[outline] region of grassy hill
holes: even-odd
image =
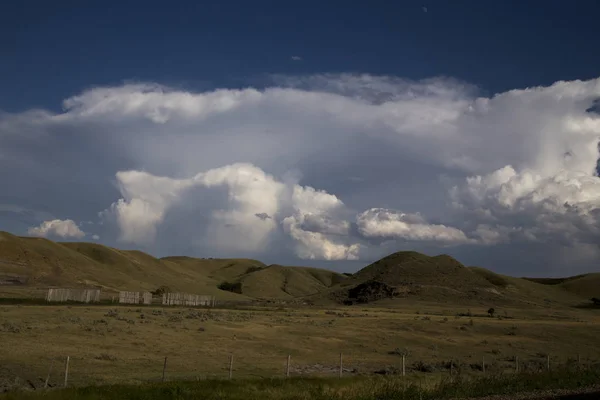
[[[120,290],[153,290],[164,284],[172,290],[215,296],[223,300],[248,300],[252,298],[286,299],[318,293],[343,280],[343,275],[329,271],[304,267],[267,266],[260,261],[249,259],[207,259],[178,256],[159,259],[140,251],[117,249],[93,243],[77,242],[55,242],[41,238],[19,237],[0,231],[0,294],[17,290],[56,286],[67,287],[90,286],[99,287],[108,293]],[[232,293],[218,288],[222,282],[241,282],[242,293]]]
[[[181,256],[157,258],[142,252],[122,250],[93,243],[71,242],[58,243],[42,238],[19,237],[0,231],[0,295],[9,295],[16,290],[59,286],[63,287],[86,286],[100,287],[107,293],[122,290],[152,290],[164,285],[175,291],[212,295],[222,300],[272,299],[289,301],[295,299],[325,303],[342,302],[349,298],[349,290],[375,300],[392,297],[402,301],[446,302],[461,303],[531,305],[538,306],[571,305],[600,296],[600,274],[592,274],[560,279],[527,279],[504,276],[479,267],[467,267],[448,255],[429,256],[409,251],[394,253],[375,262],[349,276],[317,268],[270,265],[251,259],[206,259]],[[227,281],[232,291],[222,290],[218,287]]]
[[[41,238],[19,237],[4,232],[0,234],[0,277],[19,279],[22,285],[3,286],[2,291],[29,288],[55,286],[67,287],[90,286],[102,287],[107,292],[122,290],[153,290],[164,284],[173,290],[216,296],[221,299],[234,300],[244,300],[246,296],[222,291],[217,288],[219,281],[212,278],[201,268],[195,268],[168,260],[161,260],[139,251],[126,251],[92,243],[59,243]],[[203,260],[209,267],[234,265],[241,269],[261,262],[250,260],[233,260]]]
[[[478,287],[492,287],[491,283],[479,274],[475,273],[450,256],[440,255],[432,257],[416,252],[407,251],[392,254],[371,264],[354,274],[353,279],[363,281],[372,279],[380,281],[392,286],[433,285],[439,286],[441,284],[446,287],[461,290],[467,290]]]
[[[287,267],[279,265],[272,265],[265,268],[246,275],[240,278],[242,285],[242,293],[255,298],[271,298],[290,299],[323,293],[331,286],[344,280],[344,276],[331,271],[313,268],[301,267]]]
[[[467,267],[448,255],[429,256],[415,252],[405,251],[389,255],[367,266],[330,290],[329,297],[339,302],[375,300],[390,307],[395,302],[419,301],[424,302],[487,305],[538,306],[542,307],[555,306],[568,306],[581,303],[582,299],[581,294],[593,290],[595,279],[585,281],[571,280],[562,284],[571,285],[570,290],[564,286],[550,286],[524,279],[504,276],[480,267]]]
[[[560,288],[577,295],[589,299],[593,297],[600,298],[600,273],[591,273],[589,274],[579,275],[571,277],[559,278],[522,278],[524,279],[533,282],[549,286],[554,286]]]

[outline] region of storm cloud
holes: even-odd
[[[343,74],[296,77],[274,77],[272,87],[191,92],[155,84],[134,84],[89,89],[64,101],[62,113],[33,109],[19,113],[0,113],[0,204],[2,225],[19,234],[31,233],[52,238],[73,237],[147,250],[156,255],[176,254],[255,257],[267,260],[299,263],[336,261],[338,270],[351,261],[364,264],[389,252],[409,248],[417,250],[455,254],[468,263],[476,263],[503,272],[522,264],[529,274],[567,274],[593,270],[599,251],[600,180],[596,174],[600,121],[596,108],[600,97],[600,80],[558,82],[548,87],[521,88],[484,98],[473,85],[447,78],[410,81],[394,77]],[[28,210],[29,227],[23,228],[21,210]],[[502,257],[494,257],[495,250],[502,249]],[[505,258],[514,249],[514,258]]]

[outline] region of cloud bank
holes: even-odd
[[[600,132],[600,117],[595,108],[600,97],[600,80],[558,82],[550,86],[518,89],[484,98],[473,85],[447,78],[411,81],[393,77],[343,74],[296,77],[273,77],[273,84],[265,88],[224,89],[195,93],[154,84],[134,84],[89,89],[64,101],[62,113],[34,109],[15,114],[0,113],[0,181],[12,197],[0,196],[4,206],[47,211],[65,220],[43,221],[29,233],[80,238],[85,236],[74,221],[93,221],[85,229],[106,244],[136,246],[160,255],[247,256],[282,262],[357,261],[365,262],[403,248],[460,254],[464,262],[478,263],[505,272],[507,248],[516,250],[511,266],[517,270],[527,256],[528,274],[583,272],[595,269],[599,238],[600,180],[596,173]],[[5,225],[11,227],[11,213],[0,215]],[[494,257],[494,250],[503,252],[502,262]],[[24,171],[18,180],[12,170]]]

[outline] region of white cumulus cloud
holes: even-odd
[[[69,219],[65,220],[54,219],[56,220],[44,221],[38,226],[29,228],[28,234],[32,236],[48,237],[49,236],[57,236],[63,238],[74,238],[81,239],[86,235],[77,225],[74,221]]]
[[[180,253],[195,255],[250,256],[292,262],[298,258],[317,260],[369,260],[408,243],[417,250],[460,252],[465,261],[501,268],[509,268],[486,252],[486,258],[475,258],[482,247],[520,249],[513,262],[518,266],[528,249],[536,254],[545,246],[544,256],[526,264],[535,274],[548,268],[589,270],[595,267],[589,255],[599,239],[600,179],[595,173],[599,156],[600,116],[594,107],[600,97],[600,79],[557,82],[551,86],[517,89],[485,97],[473,85],[450,78],[433,78],[420,81],[364,74],[328,74],[322,75],[273,77],[273,83],[262,88],[222,89],[194,92],[151,83],[92,88],[65,100],[62,113],[33,109],[19,113],[0,113],[0,203],[69,217],[73,221],[88,221],[100,212],[102,218],[96,226],[104,244],[118,245],[112,237],[162,255]],[[21,230],[23,214],[0,210],[1,225]],[[35,218],[35,224],[51,218]]]
[[[428,224],[420,214],[407,214],[392,210],[377,208],[372,208],[358,215],[356,219],[359,232],[366,237],[396,238],[413,241],[430,241],[451,244],[460,244],[473,243],[474,241],[467,238],[464,232],[456,228],[438,224]]]

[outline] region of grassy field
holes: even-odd
[[[51,383],[60,383],[65,356],[70,356],[69,382],[73,385],[141,383],[161,379],[164,360],[167,356],[167,379],[227,378],[229,356],[234,355],[234,378],[282,377],[285,370],[287,356],[291,355],[291,376],[338,376],[339,354],[343,353],[344,376],[371,376],[377,371],[390,373],[401,368],[401,354],[405,354],[409,376],[421,378],[426,386],[449,374],[452,359],[454,372],[466,376],[481,375],[481,363],[485,359],[487,372],[514,372],[517,356],[521,370],[545,369],[547,354],[553,366],[576,358],[579,353],[583,365],[600,359],[600,316],[596,310],[538,308],[534,309],[497,309],[498,318],[489,318],[486,307],[463,309],[432,303],[407,303],[391,309],[370,307],[329,309],[303,308],[253,308],[246,310],[218,310],[146,307],[0,305],[1,379],[8,383],[16,378],[38,382],[46,376],[52,363]]]
[[[349,276],[316,268],[267,265],[255,260],[170,257],[158,259],[142,252],[115,249],[92,243],[60,243],[38,238],[21,238],[0,231],[0,389],[28,386],[40,387],[50,370],[50,385],[62,383],[66,356],[70,359],[69,386],[145,384],[161,380],[166,357],[166,381],[220,379],[229,377],[229,359],[233,355],[233,375],[236,381],[283,377],[289,355],[291,377],[338,377],[341,353],[344,374],[352,385],[373,385],[373,376],[399,374],[403,354],[406,360],[407,382],[431,389],[453,373],[460,377],[483,378],[484,362],[487,376],[514,375],[517,365],[521,371],[538,372],[547,368],[548,357],[552,368],[570,362],[586,367],[600,361],[600,309],[591,307],[589,299],[600,288],[600,274],[590,274],[563,280],[523,279],[500,275],[483,268],[466,267],[448,255],[430,256],[414,252],[396,252]],[[108,303],[118,290],[152,290],[164,285],[175,291],[217,296],[221,308],[209,309],[150,306],[117,306]],[[102,288],[103,303],[94,305],[41,304],[48,286],[76,287],[89,286]],[[225,282],[241,290],[242,294],[218,289]],[[391,287],[396,295],[380,296]],[[357,287],[364,288],[359,297],[353,297]]]
[[[43,398],[56,400],[71,399],[105,399],[109,400],[138,399],[163,399],[275,400],[292,399],[303,400],[388,400],[396,399],[413,400],[468,399],[494,395],[496,400],[514,398],[514,394],[520,394],[520,398],[559,399],[561,395],[567,395],[570,400],[596,399],[600,393],[600,368],[578,368],[562,367],[549,372],[535,373],[522,373],[510,375],[492,375],[467,378],[463,377],[445,378],[433,386],[425,387],[419,383],[401,377],[385,378],[322,379],[308,378],[249,380],[213,380],[161,383],[138,385],[112,385],[41,391],[34,393],[21,391],[0,395],[0,399],[10,400]]]

